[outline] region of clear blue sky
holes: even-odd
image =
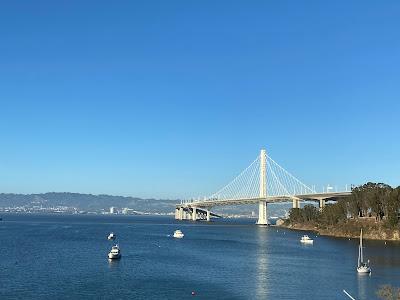
[[[319,186],[382,181],[396,186],[400,184],[400,1],[75,1],[50,1],[3,1],[0,12],[0,192],[28,193],[61,191],[163,198],[177,198],[211,193],[226,183],[251,162],[263,146],[273,158],[306,184]]]

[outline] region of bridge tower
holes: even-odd
[[[266,174],[267,169],[266,150],[262,149],[260,153],[260,165],[259,192],[259,196],[262,200],[259,201],[259,215],[257,223],[259,225],[268,225],[267,216],[267,200],[266,202],[267,194],[267,179]]]

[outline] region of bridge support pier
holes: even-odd
[[[299,199],[293,199],[293,208],[300,208],[300,203]]]
[[[177,208],[175,208],[175,220],[178,220],[179,218],[179,209]]]
[[[180,207],[179,210],[179,220],[182,220],[183,219],[183,215],[184,211],[183,207]]]
[[[192,210],[192,221],[196,221],[197,219],[197,211],[196,207],[193,207]]]
[[[257,223],[257,225],[268,225],[267,214],[267,202],[264,200],[263,200],[259,202],[259,215]]]
[[[319,202],[319,208],[321,212],[325,206],[325,199],[320,199]]]
[[[266,199],[267,197],[267,180],[266,176],[267,176],[266,168],[267,168],[266,152],[263,148],[260,153],[260,162],[259,193],[259,197],[262,199]],[[266,200],[260,200],[259,203],[259,215],[258,220],[256,224],[261,225],[268,225],[267,214],[267,202]]]
[[[175,219],[178,220],[182,220],[183,218],[184,211],[183,207],[178,207],[180,208],[175,208]]]
[[[207,222],[210,222],[210,214],[211,214],[209,210],[207,210],[207,217],[206,215]]]

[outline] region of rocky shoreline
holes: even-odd
[[[319,235],[336,237],[343,238],[359,238],[360,228],[363,228],[363,238],[366,239],[373,240],[396,241],[400,241],[400,230],[396,229],[387,229],[375,224],[371,224],[368,222],[350,222],[352,223],[347,223],[336,226],[321,228],[316,224],[288,224],[284,223],[276,226],[294,230],[307,231],[314,231]]]

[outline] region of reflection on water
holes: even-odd
[[[268,268],[268,255],[267,250],[268,244],[267,239],[268,241],[268,228],[261,226],[259,226],[256,232],[257,242],[256,262],[257,266],[256,290],[256,295],[257,299],[264,299],[267,297],[268,287],[268,274],[267,276]]]
[[[372,273],[367,274],[363,274],[357,273],[358,285],[358,293],[359,299],[368,299],[368,297],[367,286],[370,279],[370,274]]]
[[[110,270],[118,270],[120,267],[120,261],[119,259],[115,260],[116,259],[111,259],[107,258],[108,262],[108,266]]]

